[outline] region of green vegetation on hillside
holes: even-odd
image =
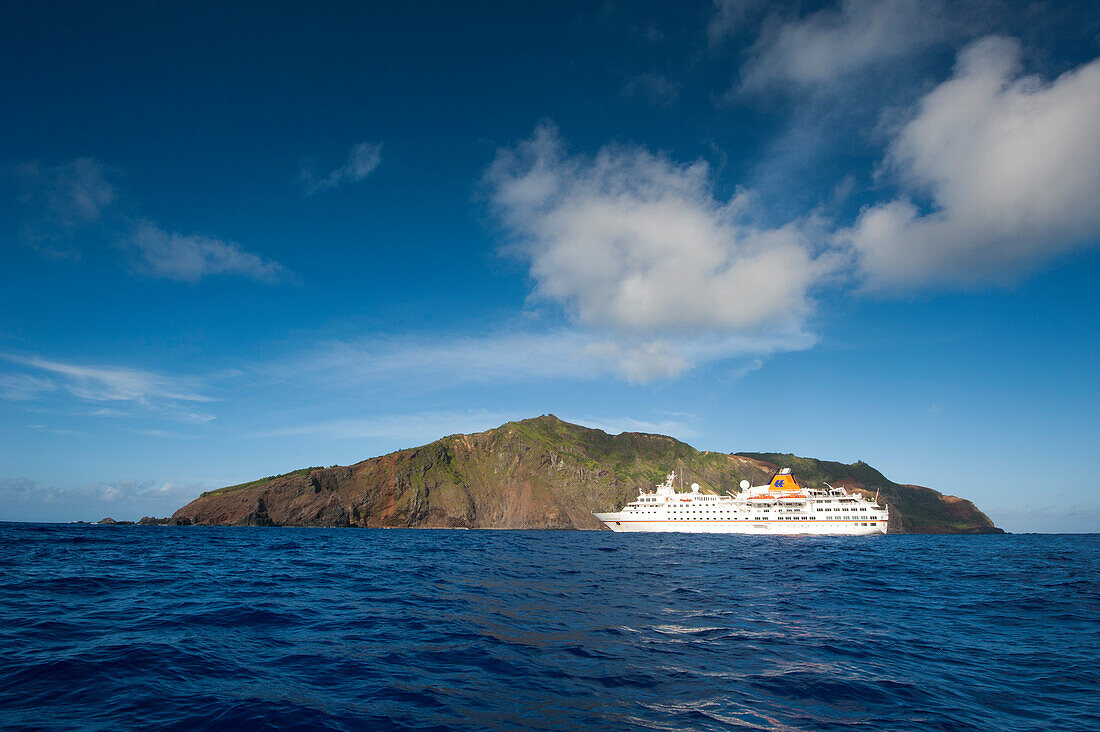
[[[662,479],[674,464],[697,459],[702,454],[687,444],[666,436],[630,432],[611,436],[605,432],[565,422],[552,415],[545,415],[539,418],[507,423],[498,429],[513,432],[522,443],[541,446],[592,472],[611,472],[621,481],[654,481]],[[644,443],[644,449],[639,449],[639,442]]]
[[[592,512],[616,510],[675,471],[684,489],[696,482],[708,493],[736,493],[743,478],[758,486],[768,480],[775,466],[790,468],[806,487],[822,487],[826,482],[873,496],[877,491],[891,509],[890,531],[992,533],[998,531],[969,501],[942,495],[930,489],[893,483],[862,461],[850,465],[775,453],[744,453],[737,455],[700,451],[669,436],[632,432],[612,435],[545,415],[470,435],[452,435],[420,447],[406,449],[344,467],[310,467],[209,491],[177,512],[178,517],[206,524],[511,528],[599,528]],[[253,489],[229,501],[219,497]]]
[[[305,468],[292,471],[282,474],[269,476],[253,480],[245,483],[224,487],[201,493],[200,497],[233,492],[272,481],[278,479],[298,475],[308,474],[312,470],[323,469],[319,466]]]

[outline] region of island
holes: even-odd
[[[790,467],[804,485],[817,487],[827,482],[870,497],[877,495],[890,507],[889,533],[936,533],[989,534],[1004,532],[969,501],[920,486],[894,483],[866,463],[846,464],[772,453],[728,453],[701,451],[669,436],[637,432],[613,435],[546,415],[513,422],[479,433],[447,436],[429,444],[343,466],[305,468],[207,492],[174,513],[169,522],[174,525],[514,529],[605,529],[592,512],[616,510],[673,469],[682,473],[684,484],[698,483],[705,493],[735,493],[743,478],[756,485],[766,481],[781,467]]]

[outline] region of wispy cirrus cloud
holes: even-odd
[[[714,11],[708,23],[707,32],[708,42],[712,48],[718,45],[728,37],[733,35],[743,29],[748,18],[762,4],[762,0],[714,0]]]
[[[268,376],[297,383],[310,383],[316,388],[352,388],[399,383],[431,384],[440,387],[489,382],[519,383],[536,380],[587,380],[614,376],[638,384],[679,376],[698,365],[740,358],[762,356],[810,348],[817,338],[799,328],[777,328],[766,333],[744,335],[718,334],[636,340],[625,338],[609,340],[606,334],[571,328],[560,328],[551,330],[502,332],[484,336],[419,336],[383,337],[322,343],[279,362],[264,364],[260,370]]]
[[[20,200],[30,209],[30,216],[22,229],[25,240],[44,254],[78,260],[90,245],[85,241],[75,242],[74,237],[79,230],[98,222],[102,233],[128,226],[128,231],[114,235],[118,248],[129,256],[129,267],[134,274],[194,283],[209,275],[238,275],[269,284],[294,279],[289,270],[281,264],[244,249],[240,244],[210,235],[167,232],[148,219],[133,220],[113,210],[117,197],[116,187],[108,179],[108,168],[93,158],[81,157],[52,166],[45,166],[35,160],[9,168],[21,188]],[[358,169],[349,161],[347,175],[354,176]]]
[[[10,401],[28,401],[34,399],[43,394],[58,389],[57,385],[51,380],[23,373],[14,373],[12,374],[0,374],[0,398]]]
[[[462,411],[436,411],[405,414],[386,414],[352,418],[344,418],[311,422],[260,432],[256,437],[317,436],[330,439],[373,439],[402,440],[412,444],[425,444],[446,435],[485,431],[517,417],[499,412],[483,410],[466,410]]]
[[[518,381],[546,378],[589,378],[594,371],[593,363],[585,361],[583,352],[590,340],[567,329],[541,332],[500,332],[485,336],[437,335],[378,336],[353,340],[332,340],[321,343],[278,362],[264,364],[260,370],[274,378],[299,382],[307,378],[317,384],[338,388],[410,380],[449,385],[497,380]]]
[[[57,428],[44,424],[32,424],[27,426],[33,430],[39,432],[44,432],[57,435],[74,436],[85,436],[88,434],[82,431],[65,428]]]
[[[862,69],[902,58],[947,37],[953,30],[953,24],[940,0],[843,0],[837,7],[827,8],[806,16],[780,20],[773,18],[753,47],[742,71],[742,88],[747,91],[759,91],[779,84],[806,87],[828,84]],[[711,28],[728,12],[724,4],[720,4]]]
[[[348,183],[353,183],[363,180],[380,165],[382,157],[382,143],[362,142],[353,146],[345,163],[327,174],[319,176],[315,171],[311,162],[304,164],[300,171],[299,178],[308,196],[321,191],[333,189]]]
[[[30,217],[21,229],[24,239],[45,253],[63,256],[78,256],[79,251],[64,241],[78,230],[101,219],[103,213],[117,198],[116,188],[108,179],[108,170],[100,161],[89,157],[80,157],[54,165],[44,165],[36,160],[13,166],[8,170],[20,187],[19,199],[30,212]]]
[[[804,329],[798,324],[785,324],[766,332],[688,335],[677,337],[649,339],[591,339],[580,354],[596,367],[592,373],[600,375],[613,375],[635,384],[644,384],[659,380],[676,378],[699,366],[716,363],[741,362],[729,373],[734,377],[740,377],[763,366],[763,358],[772,355],[808,349],[818,342],[817,336]],[[749,368],[746,364],[760,364]]]
[[[657,107],[666,107],[672,105],[678,100],[680,92],[679,84],[669,79],[666,75],[656,72],[649,72],[631,77],[622,88],[622,95],[627,98],[640,98]]]
[[[109,416],[119,416],[112,405],[124,405],[144,413],[152,413],[178,421],[201,423],[212,421],[215,416],[197,411],[190,405],[208,403],[215,400],[202,393],[202,382],[195,378],[174,376],[128,367],[80,364],[13,354],[0,354],[0,360],[21,370],[0,376],[0,386],[14,383],[17,388],[0,390],[0,396],[8,400],[27,401],[61,393],[81,402],[101,405],[112,412]]]
[[[127,235],[120,239],[120,246],[132,255],[131,267],[137,274],[194,283],[207,276],[236,275],[266,283],[277,283],[291,277],[289,270],[281,264],[245,250],[239,244],[211,236],[196,234],[187,235],[165,231],[146,219],[135,224]]]
[[[683,419],[674,419],[670,418],[654,420],[644,420],[631,417],[611,417],[559,415],[564,421],[600,430],[613,435],[625,432],[637,432],[672,436],[678,439],[685,440],[697,436],[697,432]]]

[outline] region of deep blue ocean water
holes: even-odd
[[[562,729],[637,729],[1100,730],[1100,536],[900,536],[808,538],[547,532],[135,527],[0,524],[0,724],[7,728]]]

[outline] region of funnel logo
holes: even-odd
[[[780,488],[784,487],[785,481],[785,479],[780,479],[775,481],[774,486],[778,488]]]

